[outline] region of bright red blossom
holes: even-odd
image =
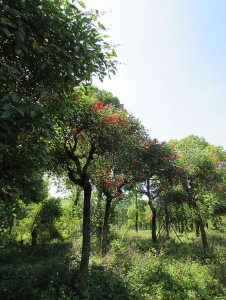
[[[107,124],[110,124],[116,122],[116,117],[113,115],[109,115],[111,116],[107,116],[106,120]]]
[[[221,163],[221,161],[220,163],[219,161],[214,164],[217,165],[217,166],[222,164]]]
[[[95,111],[102,110],[104,105],[104,103],[100,101],[97,101],[89,105],[88,110],[89,111],[94,110]]]

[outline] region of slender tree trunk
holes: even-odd
[[[166,206],[165,209],[165,214],[166,218],[165,220],[165,224],[166,236],[168,240],[169,237],[169,217],[168,212]]]
[[[155,209],[152,211],[152,218],[151,222],[152,228],[152,240],[155,244],[157,241],[157,233],[156,235],[157,227],[156,221],[157,213]]]
[[[156,221],[157,217],[157,212],[154,206],[153,205],[151,200],[149,200],[148,203],[150,208],[152,212],[152,215],[150,224],[152,235],[152,240],[155,244],[157,241],[157,222],[156,224],[157,220]]]
[[[102,228],[101,245],[101,252],[103,256],[106,254],[107,250],[107,235],[108,223],[110,212],[110,208],[112,200],[112,198],[107,196],[106,199],[105,210],[103,224]]]
[[[194,223],[194,228],[196,237],[199,237],[200,233],[200,224],[198,218],[197,220],[197,216],[195,216]]]
[[[84,183],[83,190],[84,188],[84,198],[83,217],[83,234],[82,249],[82,253],[80,267],[80,271],[85,275],[89,274],[88,273],[88,269],[90,252],[90,209],[91,189],[92,191],[91,185],[88,178],[87,178]]]
[[[36,227],[34,227],[31,233],[32,237],[32,246],[36,246],[37,244],[37,234],[38,236]]]
[[[196,224],[198,224],[198,228],[200,229],[201,235],[202,244],[204,256],[206,256],[208,248],[208,242],[204,226],[202,218],[198,207],[195,201],[194,200],[192,205],[195,212]]]
[[[137,233],[139,228],[137,227],[139,227],[138,224],[138,217],[139,219],[138,208],[137,195],[136,193],[135,206],[136,210],[135,219],[135,229]]]
[[[12,232],[12,231],[14,223],[14,216],[10,219],[10,223],[9,234],[13,233]]]

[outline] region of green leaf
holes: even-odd
[[[38,114],[34,111],[30,111],[32,112],[30,114],[32,118],[33,118]]]
[[[38,42],[35,40],[34,39],[32,45],[33,49],[36,49],[38,46]]]
[[[7,118],[11,116],[12,112],[11,110],[6,110],[0,117],[3,118]]]
[[[4,105],[3,105],[2,109],[6,110],[10,110],[12,107],[13,106],[9,103]]]
[[[1,238],[1,242],[3,246],[7,246],[6,245],[8,241],[8,238],[4,236]]]
[[[81,5],[79,6],[82,6],[85,10],[86,8],[85,4],[81,1],[79,1],[77,2]]]
[[[11,133],[11,130],[8,126],[4,124],[0,124],[0,128],[1,128],[9,133]]]
[[[25,32],[20,28],[16,28],[14,32],[16,38],[19,42],[21,42],[19,41],[24,42],[25,36]]]
[[[6,77],[2,75],[0,75],[0,79],[5,80],[3,81],[7,81]]]
[[[44,62],[41,67],[41,70],[44,70],[46,67],[46,62]]]
[[[4,28],[0,27],[0,28],[7,36],[8,38],[10,34],[10,31],[6,28]]]
[[[20,96],[18,94],[14,93],[12,95],[12,100],[15,102],[19,100],[20,98]]]
[[[101,29],[106,30],[106,29],[103,24],[102,25],[99,21],[98,24],[98,25]]]
[[[19,108],[16,108],[16,109],[24,118],[24,111]]]

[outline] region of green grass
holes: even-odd
[[[150,231],[141,231],[137,233],[131,230],[125,230],[117,233],[111,242],[108,254],[103,258],[94,252],[97,248],[93,247],[90,262],[89,276],[83,279],[79,273],[80,247],[76,242],[45,245],[39,245],[35,247],[19,245],[9,246],[0,249],[0,291],[1,299],[47,299],[51,300],[60,299],[91,300],[114,299],[123,300],[132,299],[136,300],[165,299],[179,300],[184,299],[217,300],[226,299],[226,246],[225,231],[220,232],[208,230],[209,250],[207,258],[203,258],[201,242],[199,238],[193,238],[193,234],[180,236],[180,240],[174,236],[167,240],[162,236],[154,246],[150,239]]]

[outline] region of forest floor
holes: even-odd
[[[39,245],[35,247],[27,245],[10,245],[0,248],[0,296],[1,300],[10,299],[30,299],[34,300],[41,299],[54,300],[59,299],[86,300],[105,300],[109,299],[116,300],[125,300],[130,299],[135,300],[168,299],[177,300],[192,299],[201,300],[226,299],[226,225],[223,230],[207,230],[209,245],[207,257],[203,257],[202,248],[200,238],[195,238],[193,233],[185,234],[178,236],[172,234],[169,240],[161,236],[156,244],[151,243],[149,230],[136,232],[132,230],[122,230],[113,234],[108,253],[104,258],[98,255],[97,246],[93,245],[90,260],[89,278],[83,278],[79,272],[80,250],[80,241]]]

